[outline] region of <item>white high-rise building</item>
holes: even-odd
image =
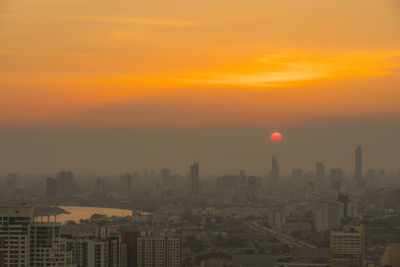
[[[0,266],[18,267],[27,266],[72,266],[72,253],[67,251],[66,240],[60,237],[59,227],[61,224],[54,222],[39,222],[34,215],[34,208],[21,205],[20,206],[4,208],[0,210]]]
[[[137,245],[138,255],[137,253],[138,260],[137,264],[141,267],[150,267],[154,266],[163,267],[181,267],[181,239],[178,237],[139,237]]]
[[[126,246],[122,245],[121,239],[119,235],[110,235],[109,229],[105,227],[96,228],[96,235],[92,238],[80,238],[68,240],[68,245],[73,252],[73,263],[78,267],[94,266],[103,267],[109,266],[118,267],[127,267],[126,256]]]
[[[274,228],[278,231],[283,231],[284,226],[286,223],[286,218],[285,209],[283,208],[274,208],[270,211],[269,216],[269,222],[270,226]]]
[[[344,212],[343,203],[338,201],[331,201],[327,202],[319,202],[313,211],[314,217],[314,224],[315,230],[319,232],[324,231],[331,229],[335,229],[339,228],[341,224],[341,220],[342,220],[344,216]]]

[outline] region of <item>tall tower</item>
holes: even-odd
[[[74,175],[71,171],[67,170],[69,171],[62,171],[57,174],[57,184],[58,188],[57,193],[63,197],[66,198],[71,198],[74,193]]]
[[[319,162],[317,162],[316,165],[316,177],[318,181],[323,181],[325,177],[325,167],[323,163]]]
[[[357,147],[355,150],[355,165],[354,178],[357,182],[361,180],[362,178],[362,148],[361,146],[357,146]]]
[[[272,160],[272,169],[270,173],[270,177],[273,182],[278,182],[279,180],[279,168],[278,161],[275,155],[273,155]]]
[[[190,175],[191,193],[194,194],[199,194],[199,162],[194,162],[190,167]]]

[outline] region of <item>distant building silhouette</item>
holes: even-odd
[[[74,175],[71,171],[67,170],[69,171],[62,171],[57,174],[57,185],[58,187],[57,194],[65,198],[71,198],[74,193]]]
[[[292,172],[292,177],[295,181],[299,181],[303,179],[303,170],[299,168],[297,169],[293,169]]]
[[[190,167],[190,175],[191,193],[194,194],[199,194],[199,162],[194,162]]]
[[[332,189],[336,191],[340,192],[342,188],[342,183],[344,178],[344,174],[343,170],[339,168],[334,168],[336,169],[331,169],[329,175],[331,183]]]
[[[357,147],[355,150],[355,164],[354,179],[359,183],[362,178],[362,148],[361,146],[357,146]]]
[[[132,185],[132,175],[129,173],[127,173],[121,177],[120,180],[120,192],[123,197],[128,197],[131,195]]]
[[[319,162],[317,162],[316,165],[316,175],[317,181],[322,182],[325,178],[325,167],[323,163]]]
[[[48,199],[55,199],[57,196],[58,184],[57,179],[51,178],[50,177],[46,179],[46,195]]]
[[[18,175],[15,173],[9,173],[7,177],[5,183],[5,195],[10,196],[14,196],[16,193],[16,183]]]
[[[273,155],[272,160],[272,169],[270,173],[270,177],[272,182],[278,182],[279,180],[279,168],[278,161],[275,155]]]
[[[95,179],[95,196],[100,197],[105,197],[106,195],[106,184],[104,179],[99,177]]]
[[[170,184],[170,182],[171,170],[167,168],[163,168],[162,170],[161,168],[161,177],[163,186],[169,186]]]

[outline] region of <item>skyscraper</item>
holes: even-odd
[[[271,210],[268,217],[270,226],[277,230],[278,231],[282,231],[283,229],[284,224],[286,224],[286,218],[285,209],[283,208],[275,207],[271,209]]]
[[[120,180],[120,192],[123,197],[127,197],[131,196],[132,184],[132,175],[129,173],[127,173],[121,177]]]
[[[272,169],[270,173],[270,177],[272,182],[278,182],[279,180],[279,168],[278,161],[275,155],[273,155],[272,160]]]
[[[365,245],[364,244],[364,229],[363,225],[359,226],[344,226],[342,231],[335,231],[331,230],[330,235],[330,266],[333,267],[359,267],[364,266]]]
[[[316,175],[317,181],[322,182],[325,178],[325,167],[323,163],[319,162],[317,162],[316,165]]]
[[[362,178],[362,148],[361,146],[357,146],[355,150],[355,165],[354,178],[358,183]]]
[[[104,179],[99,177],[95,179],[95,196],[100,197],[105,197],[106,193],[106,184]]]
[[[87,238],[81,238],[69,239],[67,243],[71,250],[73,251],[72,256],[72,261],[75,267],[98,266],[106,266],[127,267],[127,245],[122,243],[121,237],[117,235],[112,235],[106,227],[96,228],[96,233],[95,237]]]
[[[199,162],[194,162],[190,167],[190,174],[191,192],[193,194],[199,194]]]
[[[74,191],[74,175],[71,171],[67,170],[69,171],[62,171],[57,174],[57,180],[58,188],[57,193],[61,196],[65,198],[69,198],[73,195]]]
[[[179,237],[139,237],[137,245],[137,252],[138,266],[147,267],[155,266],[166,267],[181,267],[181,241]]]
[[[331,229],[337,229],[341,226],[341,221],[343,218],[343,203],[338,201],[330,201],[326,202],[319,202],[313,211],[314,217],[314,227],[317,232],[324,231]]]
[[[329,174],[331,185],[333,190],[340,192],[342,189],[342,183],[344,178],[344,174],[343,170],[339,168],[335,168],[330,170]]]

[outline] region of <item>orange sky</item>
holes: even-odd
[[[331,1],[309,0],[210,0],[198,1],[176,0],[117,0],[113,1],[65,0],[2,0],[0,4],[0,124],[86,124],[140,126],[208,126],[213,125],[232,126],[293,125],[302,121],[335,116],[400,116],[400,33],[400,4],[395,0],[341,0]]]

